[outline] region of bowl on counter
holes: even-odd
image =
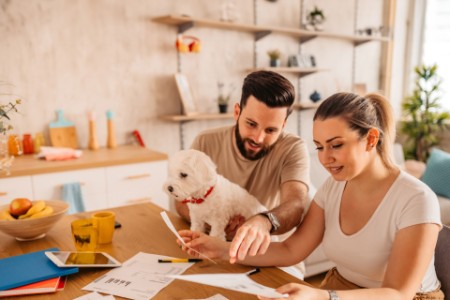
[[[69,206],[66,202],[58,200],[45,200],[45,205],[53,207],[53,213],[50,215],[37,218],[18,219],[10,220],[0,220],[0,231],[21,241],[32,240],[42,238],[57,222],[67,211]],[[9,204],[0,206],[0,212],[9,208]]]

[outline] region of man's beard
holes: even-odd
[[[257,160],[263,157],[268,154],[273,147],[273,145],[271,146],[266,146],[263,144],[261,148],[258,152],[256,152],[252,150],[247,150],[245,147],[245,142],[256,144],[253,140],[247,138],[243,139],[241,135],[239,130],[239,126],[238,121],[236,124],[235,135],[237,146],[242,156],[243,156],[247,159],[252,160]]]

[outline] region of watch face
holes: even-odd
[[[276,216],[272,213],[268,213],[267,216],[268,214],[269,219],[272,224],[273,228],[272,230],[275,231],[280,227],[280,224]]]

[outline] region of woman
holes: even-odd
[[[322,242],[325,254],[338,266],[329,271],[319,289],[293,283],[278,288],[277,292],[289,294],[290,299],[431,299],[444,299],[434,268],[434,250],[441,225],[438,201],[434,193],[422,182],[402,171],[392,162],[391,149],[395,134],[392,110],[386,99],[376,94],[370,94],[364,97],[349,93],[338,93],[325,100],[318,109],[313,120],[313,136],[320,162],[331,175],[318,190],[302,223],[289,239],[279,243],[271,243],[266,252],[262,249],[235,249],[227,243],[219,241],[198,232],[180,231],[180,234],[191,247],[209,256],[225,259],[247,265],[262,266],[290,266],[304,259]],[[194,255],[193,251],[184,248],[189,254]],[[234,239],[243,239],[237,235]]]

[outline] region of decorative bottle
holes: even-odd
[[[88,111],[89,130],[89,137],[88,148],[91,150],[97,150],[99,147],[98,139],[96,129],[95,117],[95,113],[91,111],[89,113]]]
[[[107,147],[110,148],[116,148],[117,146],[115,132],[115,128],[113,120],[113,116],[114,116],[113,112],[110,110],[109,109],[106,113],[107,121]]]

